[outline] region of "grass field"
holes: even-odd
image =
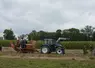
[[[40,59],[19,59],[5,58],[0,58],[0,68],[95,68],[95,60],[82,61],[70,60],[54,60]]]
[[[76,50],[78,49],[72,50],[66,50],[66,54],[64,55],[59,55],[55,53],[48,54],[32,53],[33,54],[27,53],[23,53],[25,54],[21,53],[17,54],[12,48],[8,47],[4,47],[2,52],[0,52],[0,68],[95,68],[95,57],[93,57],[89,54],[87,55],[83,55],[82,50]]]

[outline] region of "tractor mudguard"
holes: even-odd
[[[42,45],[41,47],[46,46],[50,49],[51,52],[51,47],[49,45],[45,44],[46,45]]]
[[[46,44],[45,44],[41,46],[41,48],[45,46],[49,47],[50,49],[50,46]]]

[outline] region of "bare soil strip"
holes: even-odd
[[[64,55],[59,55],[55,53],[47,54],[33,53],[24,53],[26,54],[22,53],[18,53],[11,48],[9,47],[5,48],[7,47],[3,48],[3,50],[4,51],[0,52],[0,57],[7,58],[17,58],[30,59],[50,59],[63,60],[89,60],[89,57],[87,56],[83,56],[82,50],[66,50],[66,54]]]

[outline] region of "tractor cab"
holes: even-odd
[[[44,43],[46,44],[52,45],[57,42],[53,39],[44,39],[45,42]]]
[[[44,39],[46,45],[47,44],[51,44],[51,45],[56,43],[60,43],[60,41],[63,41],[68,39],[66,38],[58,38],[58,40],[50,39]]]

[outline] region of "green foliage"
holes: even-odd
[[[88,26],[84,26],[86,27],[80,31],[82,32],[88,36],[89,38],[93,33],[95,28],[91,26],[87,25]]]
[[[34,30],[28,35],[28,39],[31,40],[39,40],[39,34]]]
[[[86,37],[86,40],[92,40],[93,39],[93,35],[95,28],[91,26],[87,25],[87,27],[86,25],[84,29],[81,29],[81,32],[86,35],[87,39]]]
[[[60,43],[67,49],[83,49],[84,47],[85,44],[88,50],[89,48],[90,50],[90,45],[91,45],[95,46],[95,42],[91,42],[83,41],[65,41]],[[3,47],[8,47],[10,45],[10,41],[13,41],[15,44],[16,40],[0,40],[0,45],[5,46]],[[44,44],[44,41],[37,41],[36,48],[40,48],[40,46]]]
[[[17,42],[15,40],[0,40],[0,45],[2,45],[4,47],[9,47],[10,46],[10,42],[12,41],[13,43]]]
[[[57,39],[60,37],[69,38],[70,41],[91,41],[91,40],[95,41],[95,30],[94,32],[95,28],[93,27],[88,25],[86,26],[82,29],[72,28],[61,30],[63,29],[57,29],[56,32],[51,32],[43,31],[43,30],[36,32],[38,31],[34,30],[28,34],[28,39],[30,40],[33,39],[31,40],[36,40],[36,41],[38,40],[42,40],[46,38],[50,38],[58,40]],[[14,40],[15,38],[15,37],[14,33],[12,29],[5,29],[3,33],[4,33],[4,38],[7,40]]]
[[[4,33],[4,38],[7,40],[14,40],[15,38],[14,31],[13,33],[12,29],[5,29],[3,33]]]
[[[91,53],[93,51],[94,47],[93,45],[90,45],[89,49]]]
[[[93,32],[92,40],[95,41],[95,32]]]
[[[31,40],[44,40],[46,38],[55,38],[55,32],[48,32],[42,31],[36,32],[34,29],[30,34],[29,32],[28,38],[29,40],[33,39]]]
[[[29,34],[28,39],[31,40],[31,39],[36,40],[44,40],[42,39],[49,38],[56,39],[56,40],[60,37],[69,38],[70,41],[89,41],[93,40],[94,42],[95,38],[95,31],[94,30],[95,28],[91,26],[86,25],[88,26],[86,26],[82,29],[72,28],[61,30],[62,29],[57,29],[56,32],[50,32],[42,31],[36,32],[38,31],[34,30],[30,33]]]
[[[37,46],[35,47],[40,48],[41,46],[42,45],[45,43],[42,41],[37,41]]]
[[[84,55],[88,54],[88,50],[87,52],[88,49],[86,45],[84,45],[83,49],[83,53]]]
[[[90,44],[94,46],[95,46],[95,42],[91,42],[83,41],[65,41],[60,43],[62,44],[64,48],[69,49],[83,49],[84,47],[85,44],[88,50],[90,48]],[[37,48],[38,48],[43,44],[45,43],[42,41],[38,41],[37,44]]]
[[[56,36],[55,34],[56,40],[60,37],[62,37],[62,33],[61,35],[62,32],[59,28],[56,32]]]
[[[71,29],[67,29],[63,30],[63,32],[62,36],[66,38],[70,38],[70,41],[84,41],[85,39],[85,35],[81,33],[80,34],[80,30],[75,28],[69,28]]]
[[[86,47],[89,48],[89,44],[90,44],[94,43],[95,45],[95,43],[94,42],[90,43],[85,41],[65,41],[60,43],[63,45],[65,45],[63,46],[67,49],[83,49],[84,45],[88,46]]]

